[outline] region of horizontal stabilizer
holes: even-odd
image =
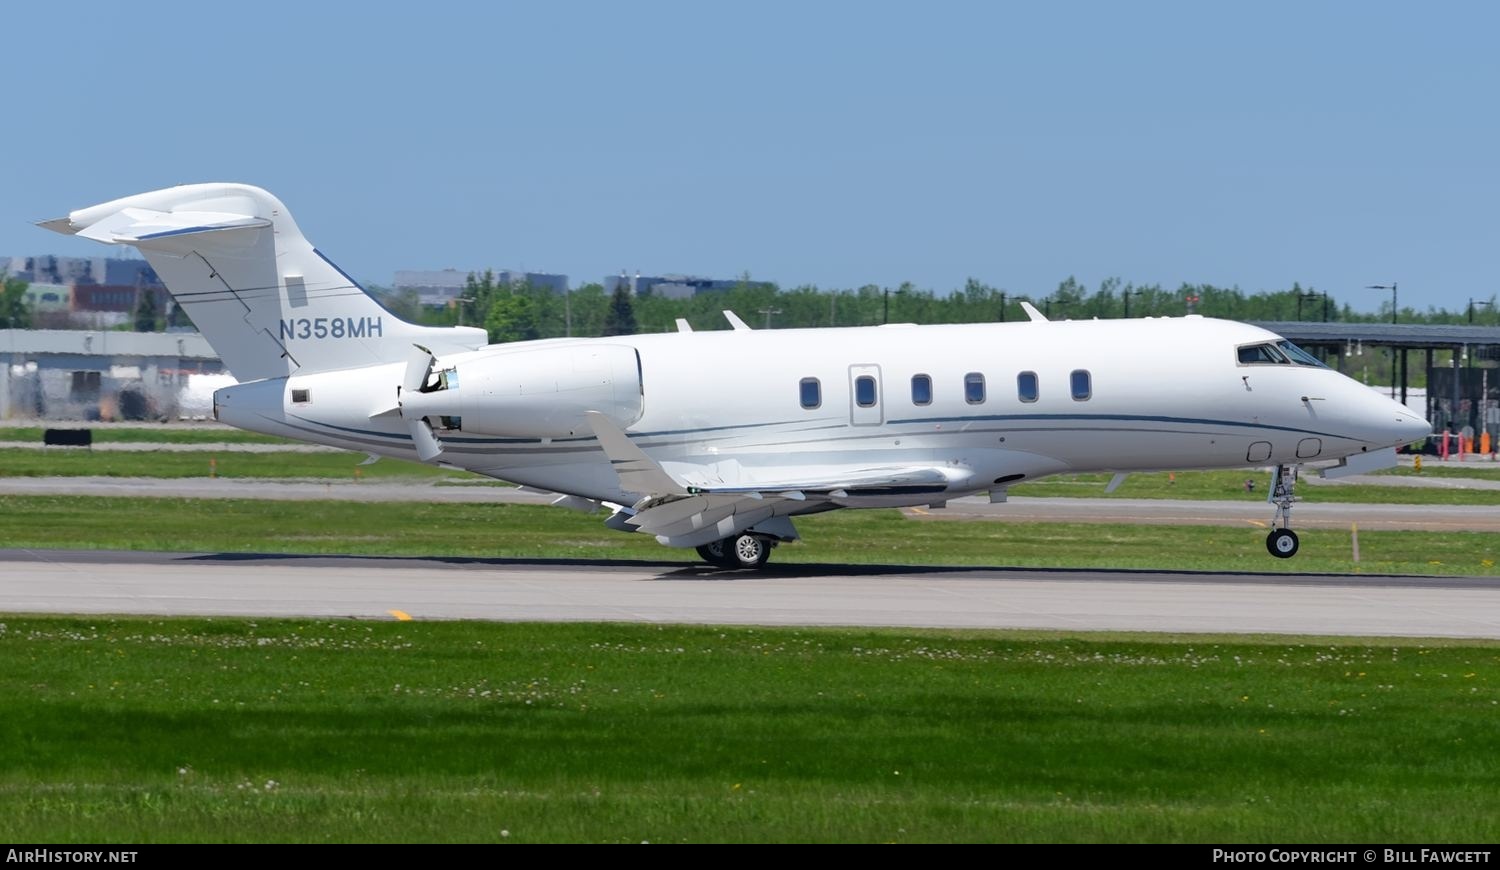
[[[195,211],[168,212],[151,209],[127,207],[83,227],[76,227],[66,218],[41,223],[44,227],[109,244],[136,244],[160,238],[193,235],[243,229],[269,228],[273,223],[268,219],[247,215],[217,212]]]

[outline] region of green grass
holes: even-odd
[[[4,547],[90,548],[142,550],[508,557],[577,557],[694,561],[694,552],[660,547],[651,536],[615,532],[602,526],[603,513],[589,516],[547,506],[487,504],[158,499],[55,496],[0,496],[0,514],[4,519]],[[913,520],[894,510],[864,510],[815,515],[796,520],[805,542],[779,547],[772,564],[821,563],[957,565],[1291,572],[1348,572],[1495,575],[1500,557],[1500,535],[1477,533],[1360,532],[1362,563],[1352,564],[1349,533],[1329,530],[1302,530],[1302,552],[1293,560],[1272,559],[1264,550],[1265,529],[1248,526],[1186,526]]]
[[[97,443],[168,443],[188,444],[211,443],[293,444],[300,443],[288,439],[225,427],[209,426],[191,429],[142,426],[136,427],[98,427],[93,429],[93,440]],[[0,441],[29,442],[42,443],[44,427],[0,427]],[[67,424],[62,428],[89,428],[88,423]]]
[[[887,841],[1493,842],[1500,834],[1500,730],[1492,727],[1500,697],[1500,647],[1482,643],[1432,643],[892,630],[723,628],[616,625],[6,617],[0,639],[0,838],[14,842],[289,841],[501,841],[512,842]]]
[[[173,453],[164,451],[110,452],[75,449],[44,449],[0,448],[0,477],[85,476],[177,478],[209,476],[211,457],[218,477],[230,478],[352,478],[366,454],[351,452],[313,454],[283,453]],[[1110,474],[1063,475],[1011,487],[1011,494],[1028,497],[1151,498],[1264,502],[1268,475],[1255,471],[1201,471],[1191,472],[1132,474],[1114,494],[1105,493]],[[1500,490],[1453,490],[1371,485],[1318,486],[1308,483],[1298,488],[1299,497],[1306,502],[1341,503],[1442,504],[1500,505]],[[388,458],[358,470],[363,478],[442,478],[480,481],[481,476]],[[1500,476],[1500,469],[1477,469],[1477,476]],[[1254,480],[1255,490],[1246,491],[1245,480]],[[1446,477],[1451,469],[1430,469],[1422,473],[1443,472]]]
[[[417,478],[484,480],[478,475],[399,460],[384,460],[362,467],[366,454],[349,452],[321,453],[167,452],[112,452],[77,449],[12,449],[0,449],[0,477],[79,476],[172,478],[208,477],[269,479],[282,478],[356,479]]]
[[[1153,472],[1131,474],[1114,493],[1106,493],[1105,488],[1112,476],[1108,474],[1061,475],[1010,487],[1011,495],[1031,497],[1154,498],[1264,502],[1270,474],[1256,470],[1230,471]],[[1454,504],[1500,505],[1500,490],[1457,490],[1450,488],[1422,488],[1366,484],[1324,485],[1305,482],[1297,488],[1298,499],[1312,503]],[[1254,490],[1245,490],[1246,479],[1254,481]]]
[[[1443,466],[1431,464],[1425,465],[1422,471],[1418,473],[1411,465],[1375,472],[1376,475],[1398,477],[1412,477],[1461,478],[1491,480],[1500,480],[1500,467],[1486,460],[1469,462],[1462,466]]]

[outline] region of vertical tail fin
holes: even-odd
[[[236,184],[197,184],[149,192],[74,211],[66,218],[41,223],[46,228],[111,244],[132,245],[139,249],[236,378],[242,381],[403,361],[413,343],[424,344],[438,353],[476,349],[486,344],[485,331],[475,328],[424,327],[404,322],[383,308],[352,279],[319,252],[304,237],[282,202],[260,188]]]

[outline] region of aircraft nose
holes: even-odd
[[[1415,414],[1405,412],[1398,415],[1396,426],[1399,433],[1397,437],[1398,443],[1409,443],[1425,439],[1432,431],[1431,422]]]

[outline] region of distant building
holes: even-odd
[[[739,279],[715,279],[677,274],[657,276],[643,276],[638,274],[632,277],[624,274],[606,277],[603,282],[606,294],[612,294],[621,283],[628,283],[635,296],[655,296],[673,299],[683,299],[710,292],[722,292],[742,286],[753,288],[772,288],[772,284],[768,282],[746,281]]]
[[[93,285],[77,284],[72,287],[70,299],[71,318],[75,326],[86,325],[95,328],[106,328],[130,322],[142,292],[155,294],[158,317],[165,317],[172,303],[171,297],[164,287],[141,287],[122,285]]]
[[[109,285],[150,287],[161,288],[163,284],[148,262],[143,259],[96,257],[66,257],[50,255],[19,257],[0,257],[0,265],[10,276],[34,283],[65,285]]]
[[[72,285],[30,282],[25,293],[25,301],[33,312],[65,312],[71,310]]]
[[[398,291],[412,290],[416,292],[419,302],[423,305],[440,307],[459,297],[462,293],[468,273],[452,269],[444,270],[403,270],[395,272],[394,289]]]
[[[483,269],[470,272],[453,269],[438,270],[402,270],[395,273],[394,288],[398,291],[412,290],[416,292],[419,302],[425,306],[442,307],[462,296],[469,274],[482,274]],[[498,270],[493,273],[498,284],[513,286],[527,283],[534,287],[545,288],[558,295],[568,292],[568,276],[559,274]]]

